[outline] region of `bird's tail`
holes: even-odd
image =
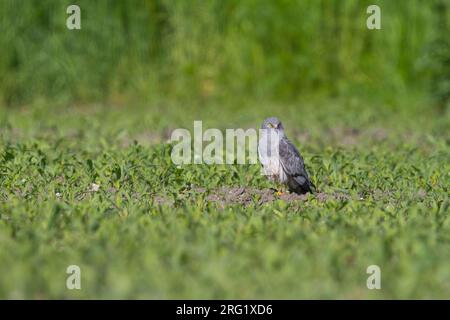
[[[316,194],[318,192],[316,187],[313,182],[309,179],[308,180],[309,188],[309,192],[313,193],[311,194]]]
[[[298,193],[299,194],[304,194],[309,192],[313,194],[314,194],[318,191],[317,190],[315,186],[306,174],[301,176],[297,176],[294,180],[296,181],[295,182],[294,184],[290,186],[294,192]]]

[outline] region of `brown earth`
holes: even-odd
[[[204,200],[207,202],[215,203],[223,207],[235,204],[246,206],[254,204],[261,205],[279,200],[282,200],[288,203],[306,201],[311,196],[323,202],[330,199],[343,201],[351,199],[350,195],[343,193],[336,193],[330,194],[322,192],[319,192],[314,195],[304,194],[306,195],[300,195],[293,193],[285,192],[280,195],[279,196],[276,190],[268,188],[259,189],[248,187],[224,187],[209,191],[203,188],[193,188],[184,192],[179,195],[179,198],[183,200],[189,200],[190,197],[197,196],[203,194],[205,195]],[[174,201],[171,199],[158,195],[153,198],[156,204],[165,205],[173,205]]]

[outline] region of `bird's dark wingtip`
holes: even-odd
[[[318,191],[316,187],[312,182],[313,181],[309,181],[308,191],[312,194],[316,194]]]

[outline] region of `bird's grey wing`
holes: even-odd
[[[284,171],[285,171],[289,178],[295,181],[293,187],[294,191],[299,192],[312,192],[315,188],[309,178],[306,170],[304,165],[304,161],[298,150],[295,147],[288,139],[284,138],[279,141],[279,153],[280,161]]]

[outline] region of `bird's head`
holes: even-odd
[[[265,119],[261,127],[263,129],[274,129],[281,132],[284,132],[284,128],[281,122],[278,118],[274,117],[270,117],[270,118]]]

